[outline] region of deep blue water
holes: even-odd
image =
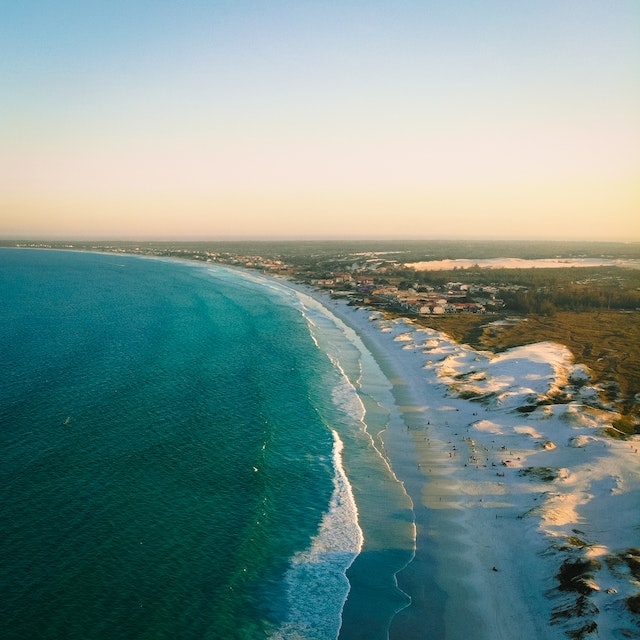
[[[362,437],[362,405],[344,370],[359,368],[357,352],[348,345],[335,327],[322,333],[323,313],[309,308],[287,287],[268,286],[226,268],[118,255],[0,249],[0,452],[0,527],[0,637],[68,639],[336,638],[349,585],[345,576],[361,541],[352,495],[336,448],[344,439],[354,475],[365,458],[375,467],[369,441]],[[391,592],[380,629],[381,638],[399,597]],[[326,353],[330,340],[345,360],[338,366]]]

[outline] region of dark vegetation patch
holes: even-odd
[[[629,569],[631,573],[635,579],[640,581],[640,549],[635,548],[631,548],[626,551],[624,558]]]
[[[582,560],[566,560],[561,566],[559,572],[555,575],[560,584],[558,588],[560,591],[575,592],[584,595],[588,595],[595,590],[591,583],[595,580],[593,573],[601,568],[601,563],[593,559],[586,559]]]
[[[551,482],[558,478],[558,469],[549,467],[537,466],[532,466],[521,469],[519,472],[520,476],[534,477],[544,482]]]
[[[591,545],[583,539],[580,535],[584,535],[584,532],[574,529],[572,530],[575,535],[570,535],[564,536],[565,543],[552,545],[553,548],[563,552],[570,552],[576,548],[581,549],[589,548]],[[622,562],[615,556],[611,555],[606,557],[607,566],[610,568],[613,566],[610,560]]]
[[[618,439],[627,439],[629,435],[640,434],[640,418],[638,415],[624,414],[619,418],[614,421],[611,427],[605,429],[605,433],[611,437]]]
[[[496,397],[495,392],[479,393],[473,390],[462,390],[460,391],[456,391],[456,396],[462,399],[468,400],[476,402],[486,402],[491,399]]]
[[[521,413],[531,413],[535,411],[537,409],[538,405],[524,405],[517,407],[517,411]]]
[[[567,540],[568,542],[571,546],[581,548],[585,548],[589,546],[589,544],[580,538],[576,536],[567,536]]]
[[[453,379],[457,381],[464,381],[468,380],[471,376],[473,372],[466,372],[464,373],[460,373],[453,376]]]
[[[640,594],[636,594],[638,595],[631,596],[627,598],[625,603],[628,610],[636,615],[640,615]]]
[[[591,621],[576,629],[567,631],[566,634],[568,637],[577,640],[581,640],[592,634],[597,632],[597,624],[595,621]]]
[[[599,611],[595,604],[589,600],[585,595],[580,595],[574,603],[555,608],[552,613],[551,620],[552,624],[557,624],[563,620],[596,615]]]
[[[620,558],[624,561],[632,575],[636,580],[640,581],[640,549],[630,548],[620,554]]]
[[[628,571],[635,580],[640,581],[640,549],[636,548],[629,548],[621,552],[615,554],[611,554],[606,557],[607,565],[612,572],[619,573]]]
[[[564,632],[567,637],[580,640],[587,637],[591,634],[596,633],[598,628],[597,623],[593,619],[599,612],[598,608],[586,595],[582,594],[575,599],[568,602],[564,602],[559,606],[555,607],[552,613],[550,620],[551,625],[560,625],[564,628]]]

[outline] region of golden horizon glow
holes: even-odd
[[[397,5],[383,2],[367,8],[350,2],[327,9],[276,4],[258,15],[252,2],[240,2],[232,8],[165,7],[141,33],[128,32],[124,16],[111,15],[102,31],[93,26],[91,12],[73,17],[66,33],[58,22],[28,21],[17,7],[4,58],[17,60],[16,71],[4,78],[14,97],[0,109],[0,237],[60,237],[383,236],[640,240],[640,89],[638,85],[640,9],[631,4],[586,3],[579,16],[571,3],[539,2],[533,15],[525,6],[506,15],[493,3],[456,12],[430,2]],[[130,17],[145,18],[150,7],[129,8]]]

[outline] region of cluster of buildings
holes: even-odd
[[[347,297],[374,306],[379,306],[419,315],[434,315],[467,313],[482,314],[489,310],[493,311],[504,307],[504,302],[497,297],[499,288],[488,286],[468,285],[461,283],[449,283],[438,290],[433,287],[419,285],[402,290],[396,286],[387,284],[376,285],[374,277],[345,273],[329,278],[311,278],[310,285],[328,290],[335,297]]]
[[[348,298],[356,303],[380,307],[395,311],[425,316],[451,314],[482,314],[502,309],[506,305],[499,296],[503,289],[490,285],[467,284],[462,282],[450,282],[439,288],[419,284],[403,289],[388,282],[394,268],[378,268],[379,283],[373,275],[363,273],[358,269],[332,272],[327,276],[323,277],[311,275],[307,265],[304,275],[282,260],[255,255],[232,256],[209,253],[202,257],[208,261],[219,261],[261,270],[270,274],[301,279],[312,286],[323,289],[335,297]]]

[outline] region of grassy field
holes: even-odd
[[[640,312],[591,311],[587,312],[560,312],[550,317],[536,316],[516,317],[511,315],[497,316],[460,315],[420,318],[419,323],[444,332],[459,342],[469,344],[475,348],[497,352],[512,347],[543,341],[552,341],[566,345],[574,355],[575,362],[587,365],[593,373],[595,381],[609,391],[607,400],[615,402],[624,416],[616,426],[628,433],[633,433],[638,424],[640,405],[636,397],[640,397]],[[514,317],[514,321],[499,325],[493,324],[497,320],[505,320]]]

